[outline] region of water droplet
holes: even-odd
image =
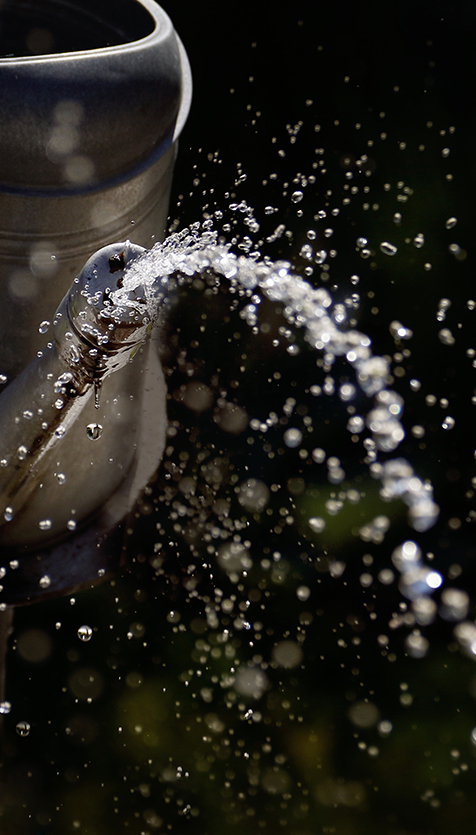
[[[298,203],[302,201],[303,197],[304,196],[302,191],[296,191],[292,193],[291,198],[292,202],[294,203]]]
[[[389,328],[390,332],[395,338],[405,340],[412,338],[413,332],[408,328],[404,326],[401,322],[395,320],[390,323]]]
[[[11,521],[14,515],[14,511],[12,507],[11,506],[7,506],[4,511],[4,518],[7,522]]]
[[[102,385],[101,381],[95,380],[94,383],[94,401],[95,409],[99,409],[100,407],[100,401],[101,389]]]
[[[445,224],[445,228],[449,230],[450,229],[454,228],[454,227],[457,223],[457,218],[453,217],[451,217],[446,220]]]
[[[63,473],[57,473],[56,476],[57,480],[60,485],[63,485],[66,481],[66,475]]]
[[[380,249],[382,253],[389,256],[393,256],[397,253],[398,249],[396,246],[387,241],[380,242]]]
[[[313,247],[309,244],[304,244],[301,248],[300,253],[301,257],[306,258],[304,259],[311,260],[313,257]]]
[[[284,442],[288,448],[294,448],[300,445],[302,440],[302,434],[300,430],[291,428],[287,430],[284,434]]]
[[[77,634],[79,639],[84,642],[87,642],[91,640],[93,633],[93,631],[91,627],[87,625],[83,625],[78,629]]]
[[[395,214],[394,212],[393,220],[396,225],[400,225],[402,220],[402,216],[401,213],[397,212]]]
[[[40,578],[39,582],[40,588],[44,589],[48,588],[51,584],[51,579],[48,575],[44,575],[44,576]]]
[[[424,245],[425,241],[424,235],[422,233],[418,233],[415,237],[413,241],[413,243],[416,248],[420,248]]]
[[[297,356],[300,352],[300,347],[296,344],[292,344],[288,346],[286,350],[289,355],[293,356]]]
[[[41,530],[50,530],[52,526],[52,522],[51,519],[44,519],[39,521],[38,526]]]
[[[316,448],[312,450],[312,456],[313,460],[317,463],[322,463],[325,461],[326,455],[325,451],[321,448]]]
[[[451,330],[447,328],[442,328],[438,333],[438,337],[441,343],[445,345],[452,345],[455,343],[455,339],[453,335]]]
[[[326,524],[325,520],[319,517],[311,517],[308,522],[309,526],[313,532],[318,533],[322,532],[326,528]]]
[[[454,428],[455,424],[456,423],[454,418],[450,416],[446,416],[443,421],[442,424],[442,428],[446,430],[450,430]]]
[[[80,355],[78,350],[75,345],[71,345],[70,348],[70,359],[72,363],[76,364],[80,362]]]
[[[19,736],[24,737],[28,736],[30,732],[31,728],[30,724],[26,721],[19,721],[16,725],[16,731]]]
[[[2,385],[6,383],[8,379],[7,375],[3,374],[0,374],[0,384]]]
[[[47,320],[43,320],[40,324],[38,328],[38,332],[41,334],[45,334],[48,330],[50,326],[50,322]]]
[[[67,528],[72,531],[76,530],[77,524],[76,520],[72,519],[69,519],[67,523]]]
[[[306,601],[309,597],[311,593],[310,588],[307,586],[299,586],[296,591],[296,594],[299,600],[304,601]]]
[[[359,237],[356,242],[357,247],[362,248],[368,245],[368,239],[364,237]]]
[[[11,703],[8,701],[4,701],[0,702],[0,715],[6,715],[10,713],[11,709]]]
[[[422,636],[419,632],[411,633],[405,640],[405,648],[409,655],[414,658],[422,658],[427,654],[429,647],[429,643],[427,639]]]
[[[27,447],[23,445],[20,445],[17,450],[17,456],[19,460],[24,460],[28,454],[28,452],[29,452]]]
[[[100,439],[102,435],[103,429],[102,425],[95,423],[91,423],[87,426],[86,431],[87,435],[90,440],[96,440]]]
[[[407,541],[394,550],[391,558],[394,565],[399,572],[405,572],[413,569],[420,564],[421,556],[421,551],[418,545],[413,541]]]
[[[469,595],[464,591],[452,588],[447,588],[442,592],[440,614],[445,620],[452,621],[462,621],[467,615],[470,603]]]

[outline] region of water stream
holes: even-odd
[[[224,279],[248,300],[241,312],[242,319],[258,333],[261,300],[263,296],[279,306],[292,330],[303,329],[305,342],[323,358],[323,370],[317,371],[314,387],[332,394],[337,388],[341,400],[349,405],[347,430],[361,441],[365,461],[373,478],[381,482],[380,496],[385,502],[400,498],[408,507],[408,523],[417,532],[427,531],[437,521],[439,509],[434,500],[432,485],[418,476],[411,464],[404,458],[387,456],[396,451],[405,437],[405,431],[401,422],[404,406],[403,398],[389,387],[390,367],[388,359],[372,353],[372,339],[351,325],[346,307],[335,300],[328,289],[313,286],[306,280],[293,272],[291,264],[285,261],[260,260],[244,255],[236,255],[228,244],[218,242],[218,235],[206,221],[203,228],[197,223],[157,244],[134,261],[126,273],[122,287],[112,293],[107,310],[108,317],[122,319],[126,308],[135,307],[145,323],[157,320],[169,279],[174,278],[180,287],[205,274],[214,276],[218,283]],[[402,572],[401,589],[410,601],[432,592],[442,584],[442,575],[423,564],[421,550],[412,542],[406,542],[394,557],[393,564]],[[338,357],[343,357],[353,371],[355,384],[332,378],[332,370]],[[303,439],[300,431],[290,429],[286,441],[288,447],[299,447]],[[353,404],[359,390],[365,396],[366,414],[358,414]],[[252,419],[251,428],[266,431],[267,425]],[[386,523],[378,516],[372,524],[376,530]],[[398,323],[401,338],[408,336],[408,330]],[[299,354],[298,346],[289,345],[289,353]]]

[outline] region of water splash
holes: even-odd
[[[387,387],[390,370],[387,359],[373,354],[369,335],[347,325],[345,313],[326,289],[313,287],[306,280],[292,272],[291,264],[286,261],[257,260],[250,257],[233,253],[228,244],[218,243],[217,234],[211,230],[201,230],[198,223],[179,233],[174,233],[133,262],[125,274],[122,287],[110,295],[112,304],[118,307],[134,304],[134,290],[140,286],[144,291],[142,301],[147,307],[151,321],[156,319],[168,279],[174,275],[181,284],[204,272],[226,280],[255,296],[257,289],[272,302],[279,303],[289,324],[304,331],[304,338],[313,349],[324,355],[326,367],[330,368],[339,357],[343,357],[354,370],[357,385],[367,398],[373,398],[373,405],[364,421],[371,435],[367,442],[367,462],[373,477],[382,481],[381,496],[387,500],[400,498],[407,504],[409,524],[420,533],[431,528],[438,518],[439,509],[434,500],[432,486],[418,477],[410,463],[401,458],[378,463],[378,452],[388,453],[396,450],[406,435],[401,420],[404,399]],[[244,308],[243,317],[252,328],[257,324],[258,306],[254,300]],[[348,430],[353,432],[356,419],[353,418]]]

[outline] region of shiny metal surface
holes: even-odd
[[[0,421],[7,448],[20,439],[24,412],[36,411],[44,382],[38,369],[54,341],[53,317],[59,304],[90,255],[111,241],[131,241],[139,247],[150,246],[164,235],[177,141],[190,107],[191,79],[187,57],[168,16],[153,0],[132,0],[119,4],[111,0],[46,0],[17,0],[3,4],[0,11],[0,127],[0,376]],[[146,346],[137,351],[133,361],[118,368],[103,381],[98,410],[89,394],[68,424],[67,436],[46,455],[40,476],[32,470],[28,496],[12,520],[0,527],[1,548],[52,556],[73,515],[82,536],[84,554],[118,524],[156,468],[162,454],[165,426],[165,387],[157,352],[157,337],[153,334]],[[85,431],[89,423],[103,424],[105,431],[93,444]],[[9,436],[7,426],[16,407],[18,422]],[[11,505],[5,493],[0,513]],[[8,598],[7,584],[1,600]],[[40,524],[51,517],[51,526]]]

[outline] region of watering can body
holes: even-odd
[[[168,17],[153,0],[80,0],[39,2],[35,18],[35,3],[14,0],[3,5],[0,15],[0,243],[0,428],[8,449],[8,420],[15,420],[15,448],[1,454],[0,468],[8,466],[17,449],[17,430],[42,408],[36,401],[38,373],[35,364],[53,346],[55,309],[91,254],[112,241],[132,241],[140,247],[148,247],[164,236],[177,141],[190,106],[191,80],[187,57]],[[48,463],[23,506],[11,517],[8,497],[0,497],[0,562],[19,564],[4,592],[6,602],[35,597],[39,580],[47,576],[50,594],[106,571],[114,532],[155,470],[162,454],[165,434],[165,386],[154,336],[136,352],[133,360],[103,380],[99,399],[90,396],[81,411],[81,418],[68,424],[66,435],[52,449]],[[54,566],[75,553],[76,574],[62,577]],[[36,564],[32,582],[21,579],[22,564],[28,575]],[[93,425],[104,427],[99,437],[86,430]]]

